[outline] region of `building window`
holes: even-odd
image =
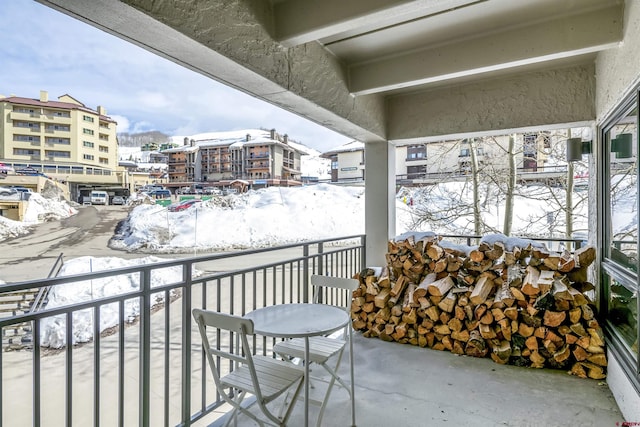
[[[407,169],[407,178],[409,179],[424,178],[426,173],[426,165],[423,165],[419,166],[408,166]]]
[[[40,136],[36,136],[24,135],[14,134],[13,140],[15,141],[24,142],[40,142]]]
[[[460,150],[459,157],[470,157],[471,155],[471,147],[468,141],[464,140],[462,143],[462,147]],[[484,154],[484,150],[480,143],[476,141],[474,144],[476,156],[483,156]]]
[[[32,150],[28,149],[14,148],[13,150],[13,154],[15,155],[28,156],[40,156],[40,150]]]
[[[528,157],[533,159],[537,158],[537,134],[533,134],[524,134],[523,139],[523,156]]]
[[[45,137],[45,141],[46,143],[55,144],[70,145],[70,139],[68,138],[59,138],[49,137]]]
[[[89,160],[93,161],[94,159],[94,155],[86,154],[84,154],[83,157],[84,160]]]
[[[84,128],[83,129],[83,134],[88,135],[94,135],[94,131],[90,129]]]
[[[107,164],[109,163],[108,158],[100,157],[99,159],[99,163],[102,164]]]
[[[106,146],[104,146],[100,145],[99,147],[99,151],[102,152],[107,153],[109,152],[109,148]]]
[[[69,118],[70,116],[70,112],[68,111],[47,110],[46,111],[45,109],[45,114],[48,115],[59,117],[64,117]]]
[[[86,147],[90,148],[94,148],[94,143],[92,142],[87,141],[83,141],[83,146]]]
[[[407,160],[411,160],[426,159],[426,145],[422,144],[418,145],[407,146]]]
[[[70,131],[70,126],[68,125],[46,125],[45,130],[48,131]]]
[[[15,126],[13,127],[26,128],[30,128],[34,130],[39,130],[40,128],[40,124],[36,122],[29,122],[15,121],[13,125]]]
[[[83,120],[88,122],[92,123],[94,122],[94,118],[91,116],[87,115],[83,115]]]
[[[640,87],[637,92],[625,100],[621,104],[602,128],[600,136],[601,141],[600,154],[603,160],[600,164],[602,180],[603,210],[598,228],[599,240],[603,242],[602,249],[600,308],[605,317],[605,331],[609,340],[619,355],[618,359],[630,380],[640,389],[640,360],[638,347],[640,334],[640,321],[638,313],[639,276],[638,241],[639,206],[638,177],[638,97]]]
[[[45,154],[47,157],[66,158],[70,158],[70,152],[66,151],[49,150],[45,150]]]
[[[33,114],[35,113],[35,110],[31,108],[20,107],[18,106],[14,106],[13,109],[14,112],[22,113]]]

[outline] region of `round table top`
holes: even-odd
[[[346,311],[338,307],[322,304],[301,304],[279,304],[258,309],[248,313],[244,317],[253,321],[255,334],[276,337],[284,337],[293,338],[323,335],[333,332],[347,325],[350,317]]]

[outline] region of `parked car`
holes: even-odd
[[[32,192],[31,189],[25,187],[19,186],[13,186],[9,188],[16,190],[14,191],[18,192],[23,193],[30,193]]]
[[[123,205],[126,203],[126,199],[122,196],[117,195],[113,197],[111,203],[113,205]]]
[[[156,199],[166,199],[171,198],[171,194],[170,190],[156,190],[148,193],[150,197],[152,197]]]
[[[206,187],[203,189],[203,193],[207,195],[221,195],[222,193],[220,189],[216,187]]]
[[[187,200],[182,201],[168,206],[168,211],[172,212],[176,212],[186,210],[195,205],[201,202],[201,200],[199,199],[191,199]]]
[[[10,187],[0,187],[0,195],[3,196],[8,196],[13,195],[18,193],[19,192],[15,189]]]
[[[107,192],[105,191],[95,190],[90,192],[90,200],[92,205],[107,205],[109,200],[109,196]]]

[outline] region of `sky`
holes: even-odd
[[[0,94],[6,96],[13,95],[30,98],[38,98],[41,90],[49,91],[49,100],[55,100],[58,96],[69,94],[90,108],[105,107],[108,115],[118,122],[118,133],[134,133],[156,130],[172,136],[253,128],[274,128],[281,134],[288,134],[291,139],[323,152],[344,144],[350,139],[298,116],[193,72],[107,33],[31,0],[1,0],[0,5],[0,27],[3,31],[0,46]]]

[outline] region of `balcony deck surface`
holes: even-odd
[[[537,369],[500,365],[489,359],[472,358],[410,345],[386,342],[375,338],[368,339],[357,333],[354,337],[354,361],[356,381],[356,421],[358,426],[536,426],[609,426],[622,425],[623,417],[605,381],[582,379],[568,374],[563,370]],[[350,426],[350,400],[346,391],[334,386],[323,420],[322,426]],[[296,404],[288,426],[303,426],[304,407],[301,401]],[[318,407],[310,405],[310,425],[315,425]],[[343,378],[348,378],[347,353],[339,372]],[[256,425],[244,415],[238,417],[238,426]],[[315,390],[320,390],[324,386],[320,382]]]

